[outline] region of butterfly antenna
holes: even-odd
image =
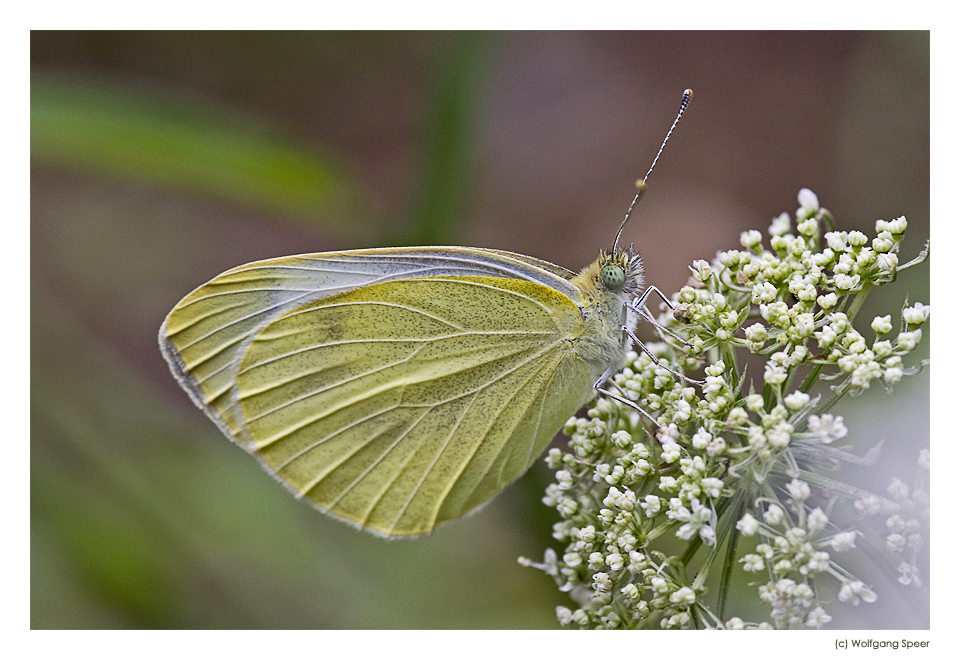
[[[612,252],[616,251],[623,230],[630,218],[634,208],[646,189],[646,181],[653,170],[668,140],[683,114],[691,98],[693,93],[691,89],[686,89],[683,94],[679,111],[664,139],[649,169],[643,178],[636,181],[637,193],[629,206],[624,219],[616,235],[613,247]]]

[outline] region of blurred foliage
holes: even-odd
[[[356,182],[334,166],[331,156],[322,156],[279,136],[261,124],[242,120],[226,110],[192,99],[176,98],[153,91],[121,85],[94,78],[38,74],[31,78],[31,152],[33,164],[63,166],[89,173],[102,173],[134,181],[172,188],[306,220],[319,221],[332,231],[352,240],[371,239],[370,235],[358,236],[357,227],[369,228],[371,223],[349,223],[347,209],[355,210],[364,198]]]
[[[438,72],[431,119],[428,124],[421,188],[413,213],[413,221],[409,235],[402,243],[416,245],[447,245],[453,243],[453,225],[461,215],[467,203],[471,147],[471,130],[477,115],[473,110],[477,100],[484,57],[488,52],[493,37],[481,32],[462,33],[452,44],[451,51]]]

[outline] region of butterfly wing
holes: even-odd
[[[595,374],[570,348],[583,326],[565,270],[530,258],[500,251],[445,249],[363,251],[284,258],[230,270],[188,296],[174,309],[160,333],[164,352],[185,388],[222,428],[292,490],[332,514],[388,536],[425,533],[480,506],[528,468],[564,422],[591,394]]]
[[[207,412],[225,434],[236,439],[239,422],[235,408],[237,367],[253,335],[274,319],[303,304],[364,286],[405,278],[444,275],[507,277],[539,282],[572,298],[577,294],[569,280],[573,273],[552,264],[521,255],[500,251],[451,247],[447,248],[392,248],[298,255],[250,263],[227,271],[187,295],[168,315],[159,332],[160,348],[174,375],[196,404]]]

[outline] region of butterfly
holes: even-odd
[[[499,250],[458,247],[385,248],[297,255],[259,261],[230,269],[188,294],[169,313],[159,331],[160,349],[178,382],[224,433],[295,494],[327,513],[385,537],[407,537],[423,534],[478,509],[529,469],[570,416],[595,396],[609,378],[625,365],[638,319],[649,316],[643,304],[655,287],[643,290],[642,261],[632,248],[617,248],[620,235],[644,186],[639,190],[611,249],[578,273],[532,257]],[[687,89],[671,133],[691,96]],[[612,392],[604,392],[630,405],[637,406]]]

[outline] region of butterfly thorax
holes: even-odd
[[[618,370],[625,364],[630,341],[623,331],[624,326],[633,330],[638,318],[628,305],[639,293],[643,285],[643,271],[640,257],[631,248],[610,253],[601,253],[600,257],[574,277],[572,281],[578,292],[577,302],[584,325],[584,332],[574,346],[574,350],[580,357],[593,365],[598,377],[603,374]]]

